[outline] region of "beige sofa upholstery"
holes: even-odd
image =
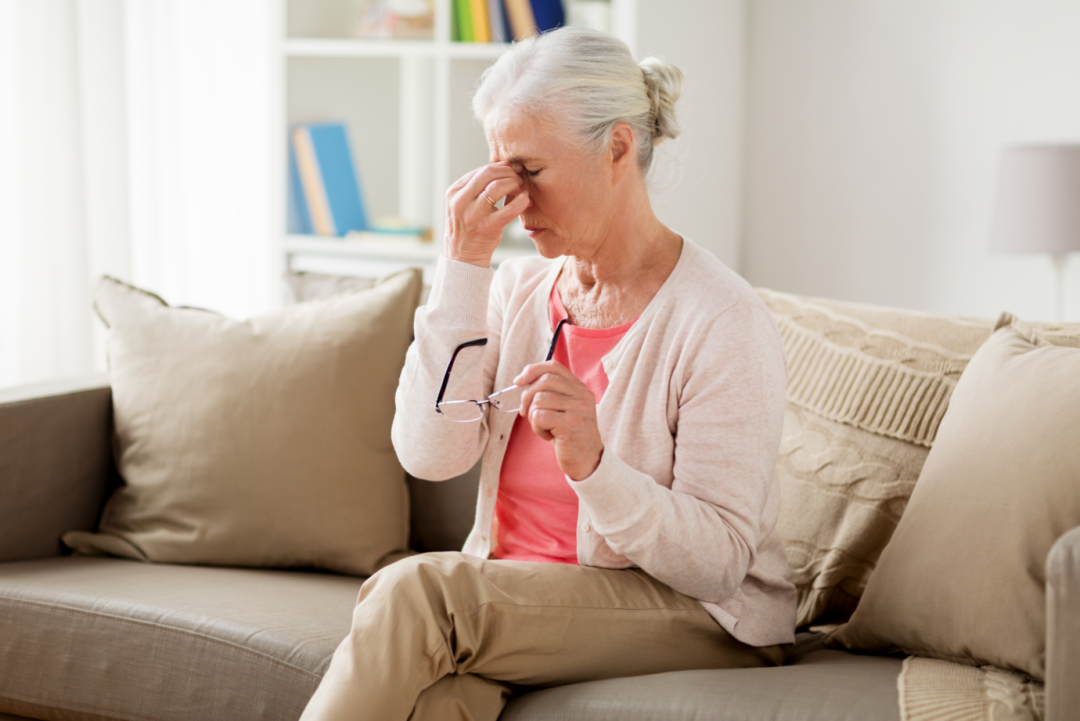
[[[92,528],[110,482],[108,385],[101,377],[82,384],[67,383],[0,392],[0,481],[6,502],[0,508],[0,713],[19,714],[11,718],[239,721],[245,719],[296,720],[349,626],[350,612],[362,579],[323,573],[142,564],[131,560],[62,556],[57,534],[72,527]],[[508,719],[783,719],[896,720],[896,679],[901,662],[894,658],[865,658],[821,647],[815,634],[800,635],[801,647],[782,669],[686,672],[530,691],[514,698],[502,716]],[[444,551],[461,543],[471,518],[476,479],[467,477],[441,484],[411,481],[415,548]]]
[[[0,574],[0,630],[6,657],[25,660],[4,669],[3,707],[33,717],[54,718],[52,709],[64,709],[103,718],[143,719],[296,719],[317,685],[339,640],[346,634],[360,579],[314,573],[151,565],[117,559],[63,557],[7,564]],[[713,709],[712,719],[896,719],[897,659],[864,657],[812,646],[783,669],[686,672],[571,686],[526,694],[515,700],[503,715],[509,719],[593,718],[614,720],[699,718],[702,708]]]
[[[121,559],[65,556],[57,538],[69,529],[93,530],[111,484],[118,483],[110,457],[110,390],[105,376],[84,381],[0,391],[0,590],[0,718],[242,721],[248,719],[296,720],[328,664],[333,649],[348,630],[349,615],[362,579],[326,573],[145,564]],[[802,633],[783,668],[682,672],[581,684],[549,689],[521,689],[501,717],[510,721],[566,719],[713,719],[730,720],[898,719],[897,679],[901,669],[900,657],[859,655],[823,648],[819,634]],[[1079,528],[1060,538],[1048,560],[1048,717],[1060,721],[1080,707],[1080,541]],[[476,487],[476,473],[438,485],[410,479],[412,548],[431,551],[458,549],[471,523]]]
[[[298,718],[308,697],[314,692],[337,643],[348,631],[351,612],[361,579],[330,574],[146,564],[117,558],[60,557],[7,564],[0,580],[1,636],[8,656],[35,662],[6,667],[3,682],[10,709],[31,715],[48,716],[40,707],[69,709],[110,718]]]

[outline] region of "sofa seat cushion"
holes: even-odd
[[[0,564],[0,658],[11,659],[0,676],[0,713],[63,721],[296,720],[316,688],[338,643],[347,634],[361,579],[320,573],[150,564],[111,558],[68,557]],[[816,638],[804,633],[789,665],[779,668],[681,672],[580,684],[530,692],[512,700],[501,717],[504,721],[678,719],[761,720],[856,719],[871,721],[897,719],[897,682],[901,660],[822,649]]]
[[[238,721],[249,719],[296,721],[318,684],[338,643],[348,632],[361,578],[320,573],[162,565],[108,558],[60,557],[43,560],[0,564],[0,658],[9,659],[0,675],[0,711],[37,718]]]
[[[841,651],[815,650],[789,665],[777,668],[684,671],[576,684],[531,692],[510,702],[499,721],[652,721],[656,719],[674,721],[899,721],[897,681],[903,662],[898,658],[882,656],[861,656]]]

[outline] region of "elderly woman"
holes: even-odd
[[[793,641],[795,595],[775,526],[780,500],[773,469],[781,435],[786,375],[782,345],[770,314],[745,281],[704,250],[662,224],[651,210],[646,181],[655,145],[680,133],[673,111],[683,83],[679,69],[652,57],[637,65],[622,42],[601,33],[569,27],[517,44],[485,73],[472,104],[489,142],[491,163],[460,178],[447,192],[448,228],[430,299],[415,315],[415,336],[399,385],[392,440],[404,466],[417,477],[445,480],[483,460],[475,525],[462,552],[418,555],[378,571],[362,588],[351,627],[302,719],[496,719],[513,685],[542,686],[678,670],[781,664],[780,645]],[[519,216],[541,256],[506,262],[494,273],[489,263],[505,226]]]

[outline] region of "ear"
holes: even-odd
[[[617,183],[622,179],[636,162],[636,146],[631,126],[625,122],[619,122],[613,127],[609,149],[609,156],[612,164],[613,180]]]

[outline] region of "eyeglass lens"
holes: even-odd
[[[448,419],[457,422],[471,422],[479,420],[482,416],[482,403],[470,400],[448,401],[439,404],[438,409]],[[497,409],[504,412],[515,413],[520,410],[524,387],[512,386],[488,396],[488,402]]]
[[[452,421],[459,422],[473,422],[479,420],[482,416],[482,411],[481,406],[474,401],[468,400],[454,401],[443,402],[439,404],[438,409],[442,415]]]

